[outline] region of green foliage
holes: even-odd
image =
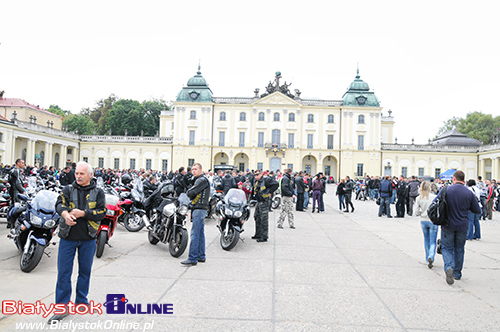
[[[443,126],[439,129],[438,134],[439,135],[449,130],[455,129],[460,132],[472,138],[474,138],[480,141],[484,144],[490,144],[494,135],[500,133],[500,116],[494,117],[490,114],[484,114],[481,112],[471,112],[464,118],[454,117],[444,122]]]
[[[152,99],[145,102],[144,100],[142,104],[146,112],[145,114],[143,128],[144,126],[144,136],[155,136],[159,129],[159,117],[162,110],[168,110],[170,109],[167,105],[165,101],[160,99]]]
[[[96,125],[96,130],[99,135],[104,135],[107,133],[106,124],[109,113],[114,103],[119,99],[116,95],[112,94],[107,98],[99,100],[96,107],[93,109],[88,108],[82,109],[82,114],[88,115]]]
[[[74,115],[76,114],[69,114],[63,121],[63,125],[68,127],[68,131],[78,131],[79,134],[86,135],[92,135],[95,128],[95,124],[88,115],[80,114]]]
[[[58,105],[56,105],[52,104],[47,111],[48,111],[55,114],[62,116],[64,118],[68,116],[72,112],[61,109]]]

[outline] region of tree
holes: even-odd
[[[94,123],[88,115],[80,114],[69,114],[63,121],[63,125],[68,127],[68,131],[78,131],[79,134],[84,135],[89,135],[93,134],[95,127]]]
[[[109,113],[114,104],[119,99],[116,95],[112,94],[107,98],[97,101],[97,105],[94,109],[86,108],[82,109],[82,114],[89,116],[96,125],[96,130],[99,135],[103,135],[107,133],[106,124]]]
[[[170,110],[170,108],[163,99],[152,99],[147,101],[143,101],[142,104],[145,110],[145,114],[143,127],[145,136],[155,136],[159,129],[159,117],[162,110]]]
[[[137,136],[141,135],[141,131],[144,131],[144,120],[146,111],[143,105],[137,101],[133,100],[122,99],[114,103],[106,119],[106,131],[108,133],[110,129],[113,135],[124,135],[126,130],[128,135],[133,136]]]
[[[490,114],[484,114],[481,112],[470,112],[463,118],[454,117],[444,122],[443,126],[439,129],[438,134],[439,135],[449,130],[455,129],[463,134],[480,141],[484,144],[490,144],[494,136],[500,132],[500,116],[494,117]]]
[[[69,111],[63,110],[57,105],[51,104],[48,110],[48,111],[55,114],[62,116],[64,118],[70,114],[72,113]]]

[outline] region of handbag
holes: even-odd
[[[381,200],[380,196],[379,196],[376,201],[376,204],[379,205],[381,204]]]

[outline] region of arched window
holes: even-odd
[[[192,110],[190,113],[190,119],[196,119],[196,111]]]
[[[276,112],[275,114],[274,112],[274,116],[273,121],[280,121],[280,113]]]
[[[329,116],[328,114],[328,123],[334,123],[334,117],[331,113]]]
[[[314,115],[312,114],[308,114],[308,118],[307,122],[312,123],[314,122]]]
[[[44,165],[44,151],[41,151],[40,154],[40,160],[39,158],[40,167],[43,167]]]
[[[220,115],[220,121],[226,121],[226,114],[225,112],[221,112]]]
[[[246,114],[245,112],[241,112],[240,115],[240,121],[246,121]]]
[[[272,143],[274,144],[278,144],[279,146],[280,142],[280,130],[276,129],[274,130],[272,130]]]
[[[264,112],[260,112],[258,115],[258,121],[265,121],[265,116]]]
[[[358,118],[358,124],[363,124],[365,123],[365,119],[364,115],[359,115]]]
[[[295,122],[295,113],[290,113],[289,116],[288,121],[291,122]]]
[[[25,161],[26,161],[26,158],[27,152],[26,148],[22,150],[21,159]]]

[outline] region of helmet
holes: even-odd
[[[173,184],[169,183],[163,186],[161,190],[161,195],[164,196],[172,195],[174,192],[174,188]]]
[[[124,185],[128,184],[132,181],[132,177],[128,174],[125,174],[121,176],[121,180]]]

